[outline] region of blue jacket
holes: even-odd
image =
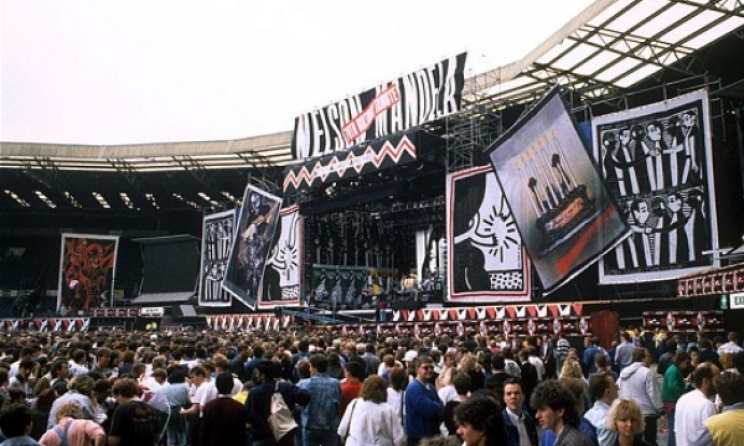
[[[407,387],[404,394],[405,414],[405,431],[410,443],[439,434],[439,425],[442,420],[444,409],[444,405],[440,399],[433,385],[421,383],[418,379],[414,379]]]
[[[507,436],[506,446],[522,446],[520,443],[519,432],[518,427],[512,423],[512,420],[508,413],[506,408],[502,410],[502,415],[504,420]],[[524,423],[531,445],[536,446],[538,445],[538,439],[536,426],[533,418],[525,410],[523,413]]]
[[[303,408],[301,416],[303,430],[318,431],[336,431],[337,427],[337,416],[341,402],[341,390],[339,380],[330,377],[325,373],[317,373],[309,378],[300,381],[297,385],[300,389],[304,389],[308,391],[310,395],[310,403]]]

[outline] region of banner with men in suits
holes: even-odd
[[[709,125],[708,96],[704,89],[655,104],[595,118],[592,120],[594,155],[610,194],[618,204],[633,234],[603,258],[600,264],[600,283],[609,284],[672,279],[705,269],[718,266],[713,257],[704,253],[718,248],[717,231]]]
[[[222,287],[230,254],[234,240],[236,220],[236,210],[230,210],[205,216],[203,220],[200,279],[199,284],[199,306],[212,307],[231,306],[233,296]]]

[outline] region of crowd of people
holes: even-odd
[[[744,414],[744,355],[736,332],[727,339],[699,337],[690,342],[660,333],[645,343],[637,332],[621,330],[617,340],[606,351],[598,338],[588,337],[584,345],[576,345],[560,334],[553,337],[507,338],[500,334],[446,333],[436,336],[353,334],[340,337],[322,329],[300,332],[215,333],[211,332],[153,333],[115,331],[88,333],[18,333],[0,339],[0,429],[4,446],[149,446],[417,446],[421,445],[510,446],[598,446],[657,445],[657,432],[666,430],[667,445],[741,445]]]

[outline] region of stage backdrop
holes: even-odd
[[[109,307],[113,305],[113,296],[116,258],[119,238],[115,236],[75,234],[66,233],[62,234],[57,309],[62,305],[68,306],[68,314],[74,314],[79,310],[86,311],[95,308]]]
[[[300,214],[298,205],[280,209],[279,227],[273,240],[268,261],[265,272],[262,278],[259,306],[264,307],[270,307],[280,305],[298,306],[302,295],[303,249],[303,218]]]
[[[718,249],[716,213],[709,128],[708,100],[707,91],[701,90],[663,102],[597,118],[592,121],[594,153],[609,192],[618,204],[632,230],[631,237],[603,257],[600,267],[600,283],[607,284],[672,279],[719,265],[711,256],[706,256],[702,252]]]
[[[491,167],[483,166],[450,174],[447,183],[447,252],[448,298],[450,302],[472,302],[476,303],[497,302],[517,302],[530,300],[530,268],[513,216]]]
[[[230,210],[205,216],[203,220],[200,279],[199,284],[199,306],[212,307],[230,306],[232,302],[232,295],[224,290],[222,286],[234,238],[236,219],[236,210]]]
[[[494,170],[501,185],[524,243],[547,295],[596,261],[603,252],[615,245],[628,235],[628,230],[616,207],[610,198],[571,117],[567,111],[556,88],[542,99],[516,124],[488,149]]]
[[[223,283],[223,287],[236,298],[254,310],[258,301],[259,287],[263,276],[269,251],[278,222],[278,212],[282,199],[248,184],[245,190],[237,228]]]

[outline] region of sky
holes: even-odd
[[[467,50],[466,78],[520,59],[591,4],[591,0],[535,0],[523,1],[449,0],[271,0],[0,0],[0,49],[2,118],[0,122],[0,141],[104,145],[237,139],[293,129],[294,117]]]

